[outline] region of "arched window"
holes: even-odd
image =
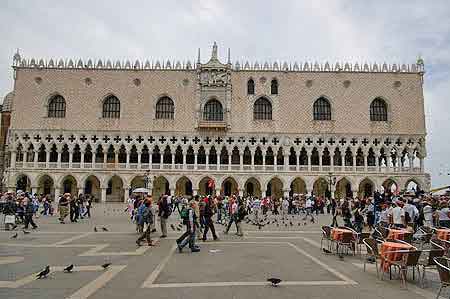
[[[370,120],[373,121],[387,121],[387,106],[386,102],[383,99],[377,98],[372,101],[372,102],[370,106]]]
[[[255,93],[255,84],[253,80],[254,79],[249,79],[247,83],[247,93],[250,95],[254,95]]]
[[[64,118],[65,116],[66,110],[66,106],[65,99],[60,95],[55,95],[49,100],[48,107],[48,117],[53,118]]]
[[[278,93],[278,81],[275,79],[274,78],[271,82],[271,94],[273,95],[277,95]]]
[[[156,119],[174,119],[174,103],[172,99],[166,96],[164,96],[159,99],[156,105]]]
[[[110,95],[104,100],[103,105],[103,118],[120,118],[120,102],[118,98],[112,95]]]
[[[210,100],[205,104],[203,114],[203,119],[207,121],[223,121],[223,110],[222,105],[218,100],[212,99],[214,100]]]
[[[315,101],[313,107],[313,114],[314,120],[331,120],[331,106],[328,100],[322,97],[321,97]]]
[[[254,120],[272,120],[272,106],[269,100],[263,97],[261,97],[255,101],[254,108]]]

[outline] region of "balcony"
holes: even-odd
[[[425,172],[419,167],[402,167],[398,166],[394,167],[378,166],[345,166],[337,165],[333,166],[305,165],[274,165],[222,164],[178,164],[166,163],[162,164],[158,163],[151,164],[147,163],[137,164],[139,163],[118,163],[110,162],[106,163],[98,162],[85,162],[82,164],[78,162],[72,162],[70,168],[75,170],[84,169],[91,169],[138,170],[138,169],[145,170],[151,169],[153,170],[180,171],[184,170],[205,172],[206,171],[219,171],[223,172],[230,171],[236,172],[240,171],[258,173],[284,173],[302,173],[306,174],[313,173],[359,173],[409,173],[420,174]],[[15,169],[69,169],[69,162],[36,162],[38,163],[17,161],[15,164]]]
[[[223,121],[209,121],[201,120],[200,122],[199,120],[198,127],[200,129],[215,129],[226,130],[227,128],[227,123]]]

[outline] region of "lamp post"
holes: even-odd
[[[328,173],[329,183],[328,181],[329,185],[329,198],[331,201],[332,194],[331,190],[334,185],[336,184],[336,176],[335,178],[331,172]]]

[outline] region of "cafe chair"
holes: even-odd
[[[413,274],[413,281],[415,278],[415,270],[417,269],[418,272],[420,276],[419,260],[422,252],[422,251],[418,250],[415,250],[404,253],[400,261],[388,261],[390,265],[389,272],[390,270],[390,279],[392,278],[391,271],[391,267],[393,266],[398,268],[400,273],[400,277],[402,281],[403,286],[406,287],[407,273],[408,268],[412,268]]]
[[[328,246],[326,247],[330,250],[331,250],[333,241],[334,241],[331,236],[331,232],[332,228],[329,226],[322,226],[321,229],[322,233],[321,244],[320,242],[321,248],[323,248],[322,244],[324,240],[326,242]]]
[[[439,299],[442,289],[450,286],[450,269],[448,263],[448,259],[447,259],[443,257],[438,257],[433,259],[436,265],[439,274],[440,280],[440,285],[439,290],[437,294],[436,299]]]
[[[426,273],[426,269],[432,268],[436,268],[435,258],[442,257],[444,256],[445,251],[444,247],[443,247],[436,243],[432,241],[430,242],[431,248],[430,250],[422,250],[422,252],[427,253],[428,253],[428,257],[425,259],[421,261],[419,261],[419,265],[422,267],[422,271],[421,286],[423,287],[424,285]]]
[[[378,261],[381,257],[378,248],[378,243],[376,239],[370,238],[366,238],[362,240],[364,245],[365,245],[367,253],[364,259],[364,273],[366,270],[366,264],[368,259],[374,259],[376,268],[377,276],[378,278],[379,276]]]

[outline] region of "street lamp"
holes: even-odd
[[[335,178],[331,172],[328,173],[329,183],[329,198],[331,201],[331,193],[332,195],[331,191],[333,185],[334,186],[336,183],[336,176]]]

